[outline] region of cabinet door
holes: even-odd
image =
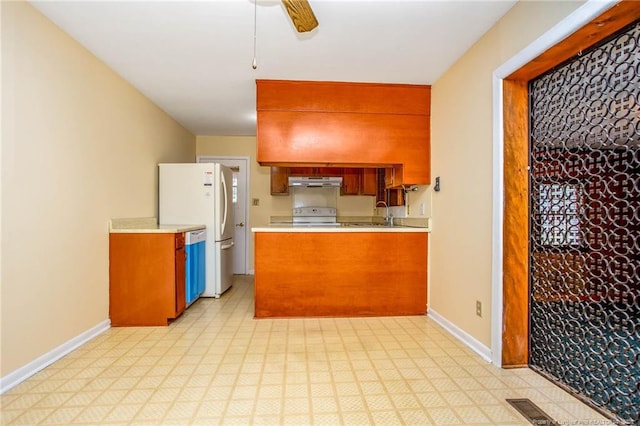
[[[354,168],[343,168],[342,171],[342,176],[343,180],[340,191],[341,195],[358,195],[360,192],[360,177],[362,169]]]
[[[388,167],[384,169],[384,178],[385,188],[390,188],[394,186],[394,171],[393,167]]]
[[[175,254],[175,317],[179,316],[186,308],[186,262],[185,239],[185,233],[179,233],[175,235],[175,245],[176,249]]]
[[[280,167],[271,167],[271,179],[270,183],[271,187],[271,195],[288,195],[289,193],[288,180],[289,172],[288,168]]]
[[[317,169],[310,167],[290,167],[289,169],[288,167],[288,172],[289,176],[303,177],[314,176],[315,176],[315,170]]]
[[[404,205],[404,193],[402,189],[389,189],[387,190],[388,194],[388,198],[387,202],[389,206],[400,206]]]
[[[363,168],[360,176],[361,180],[360,185],[360,195],[366,195],[375,196],[377,192],[377,169],[373,168]]]
[[[403,175],[404,170],[402,165],[394,165],[393,167],[389,167],[385,168],[385,188],[397,188],[404,184]]]
[[[320,168],[316,168],[315,171],[315,176],[326,177],[338,177],[342,176],[343,170],[342,168],[330,167],[324,167]]]
[[[176,292],[175,303],[175,317],[179,316],[186,308],[186,275],[185,277],[186,269],[186,254],[184,246],[181,248],[176,250],[175,255],[175,274],[176,278],[175,283]]]
[[[184,301],[181,305],[176,301],[178,292],[181,291],[184,299],[185,286],[184,241],[183,233],[179,237],[169,233],[111,233],[109,237],[109,280],[109,312],[112,326],[155,326],[166,325],[184,309]],[[182,240],[182,253],[175,249]]]

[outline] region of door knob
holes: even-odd
[[[243,227],[245,226],[244,222],[241,222],[235,225],[237,227]]]

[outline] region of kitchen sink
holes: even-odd
[[[341,226],[352,227],[391,227],[388,225],[386,225],[382,223],[372,222],[345,222],[341,224],[343,225]]]

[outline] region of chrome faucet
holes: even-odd
[[[384,201],[381,200],[376,203],[376,207],[381,203],[385,206],[386,212],[384,219],[385,223],[385,226],[393,226],[393,216],[389,214],[389,209],[388,204]]]

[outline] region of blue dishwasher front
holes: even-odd
[[[186,272],[186,302],[187,306],[194,302],[203,292],[205,288],[205,252],[206,230],[203,229],[187,232],[185,238],[186,264],[185,270]]]

